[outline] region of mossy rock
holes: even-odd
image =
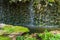
[[[29,29],[25,27],[21,26],[17,26],[7,25],[2,29],[8,34],[15,32],[19,32],[17,33],[24,32],[29,32]]]

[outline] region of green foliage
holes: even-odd
[[[16,40],[38,40],[36,38],[28,37],[21,36],[17,36]]]
[[[39,35],[42,39],[43,40],[60,40],[60,34],[53,34],[49,32],[46,32],[45,30],[44,34],[39,34]]]
[[[60,34],[53,34],[49,32],[46,30],[44,31],[46,32],[38,34],[41,39],[42,37],[42,40],[60,40]],[[35,38],[37,37],[32,37],[32,35],[27,34],[22,36],[18,36],[17,35],[16,40],[39,40]],[[12,40],[7,36],[0,36],[0,40]]]
[[[60,34],[53,34],[49,32],[48,32],[46,29],[44,33],[37,34],[40,35],[38,36],[42,38],[42,40],[60,40]],[[19,36],[18,35],[17,40],[37,40],[36,37],[29,37],[27,34],[27,37],[23,36]]]
[[[7,36],[8,37],[4,36],[0,36],[0,40],[12,40]]]
[[[24,37],[22,36],[17,36],[16,40],[24,40]]]
[[[2,29],[8,34],[9,34],[13,32],[29,32],[29,29],[22,26],[8,26],[10,25],[6,26]]]

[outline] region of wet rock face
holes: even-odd
[[[40,6],[40,9],[39,9],[35,7],[36,12],[35,10],[36,14],[35,12],[36,16],[34,16],[38,18],[35,18],[38,23],[38,24],[42,24],[39,26],[45,25],[43,26],[47,25],[47,27],[50,26],[56,25],[60,25],[59,21],[57,20],[60,20],[59,16],[60,18],[59,14],[60,15],[58,11],[59,10],[60,10],[59,8],[58,10],[59,6],[58,8],[59,5],[55,4],[57,3],[51,2],[46,4],[48,5],[47,6],[43,5]],[[38,4],[39,4],[39,3],[38,2]]]
[[[1,13],[0,14],[2,15],[0,19],[1,21],[1,23],[11,24],[16,25],[22,25],[29,24],[30,20],[28,19],[30,18],[29,14],[30,16],[28,7],[29,5],[28,6],[29,2],[23,3],[22,2],[16,3],[12,3],[10,6],[10,4],[5,2],[2,7],[4,8],[0,10],[4,11]],[[2,17],[3,15],[3,19]]]
[[[34,3],[30,4],[29,2],[25,2],[24,4],[23,2],[13,3],[12,4],[9,4],[8,2],[5,2],[0,6],[1,9],[0,10],[3,10],[0,13],[1,16],[0,16],[0,23],[5,23],[5,24],[12,24],[12,25],[29,25],[30,23],[32,23],[32,21],[35,21],[33,22],[33,25],[35,25],[34,27],[36,27],[36,24],[37,26],[42,27],[42,26],[47,28],[47,27],[53,27],[54,26],[55,27],[55,24],[56,26],[60,26],[60,11],[59,11],[60,9],[59,8],[60,8],[60,6],[55,3],[47,3],[45,2],[45,4],[43,5],[41,3],[36,4],[36,3],[34,4]],[[29,9],[29,7],[31,8]],[[38,7],[40,7],[38,8]],[[31,10],[33,10],[31,11]],[[32,19],[32,18],[34,18]],[[33,4],[33,5],[32,4]],[[52,4],[52,5],[51,5]],[[38,5],[38,6],[37,6]],[[33,15],[32,15],[33,14]]]

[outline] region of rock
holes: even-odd
[[[3,28],[5,25],[6,24],[0,23],[0,28]]]
[[[60,34],[60,31],[58,30],[53,30],[55,31],[49,31],[53,34]]]
[[[8,35],[12,40],[16,40],[16,36],[20,33],[10,33],[12,34]]]
[[[0,30],[0,35],[2,35],[6,32],[4,30]]]
[[[18,33],[20,32],[15,32],[11,33],[10,35],[8,35],[12,40],[16,40],[16,37],[23,34],[25,32]]]

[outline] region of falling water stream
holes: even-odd
[[[30,21],[31,21],[29,25],[30,26],[34,26],[34,15],[33,4],[33,0],[31,0],[29,8],[30,12],[29,11],[30,15]]]

